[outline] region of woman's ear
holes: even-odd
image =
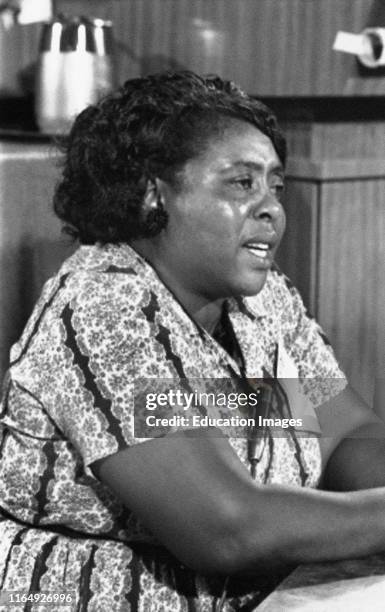
[[[163,187],[162,181],[159,179],[149,180],[147,182],[146,190],[144,195],[142,208],[144,231],[146,237],[151,237],[159,234],[161,230],[167,226],[168,215],[165,209],[165,199],[162,187]]]
[[[145,216],[152,210],[156,209],[158,204],[159,194],[157,179],[148,179],[147,182],[146,189],[144,194],[143,203],[143,207],[142,209]]]

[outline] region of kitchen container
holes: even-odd
[[[41,36],[36,77],[35,108],[36,122],[43,133],[63,133],[67,132],[75,116],[88,105],[95,102],[114,87],[112,22],[84,17],[58,17],[51,22],[43,24]]]

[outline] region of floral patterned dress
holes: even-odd
[[[91,468],[95,461],[144,440],[133,435],[133,386],[136,378],[226,378],[230,369],[240,375],[239,364],[212,337],[194,323],[147,262],[127,245],[83,246],[65,262],[57,275],[48,281],[19,342],[13,346],[0,409],[0,590],[76,592],[76,610],[94,612],[135,610],[152,611],[212,610],[222,595],[222,610],[238,610],[257,601],[260,585],[241,587],[239,582],[224,590],[223,578],[207,580],[180,565],[97,478]],[[283,344],[304,383],[305,394],[315,405],[337,391],[311,383],[317,379],[339,379],[339,390],[346,382],[317,324],[307,316],[299,294],[277,270],[270,271],[263,290],[255,297],[228,301],[228,315],[242,354],[246,378],[274,376],[278,343]],[[257,466],[256,481],[316,487],[322,471],[317,437],[299,437],[291,432],[274,440],[274,446],[267,445]],[[246,440],[229,438],[241,461],[248,466]],[[25,610],[45,610],[45,606],[26,605]]]

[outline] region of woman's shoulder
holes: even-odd
[[[112,275],[122,275],[122,278],[142,277],[143,265],[143,260],[127,245],[103,244],[96,244],[92,245],[82,245],[69,257],[63,263],[58,273],[59,276],[68,275],[80,275],[84,276],[100,273]]]
[[[83,323],[93,318],[100,322],[110,318],[116,319],[124,315],[125,322],[130,322],[140,317],[142,307],[150,301],[148,288],[139,266],[135,264],[134,257],[125,256],[121,248],[108,246],[104,247],[96,246],[81,246],[63,263],[57,274],[47,281],[19,339],[12,349],[11,361],[17,358],[25,346],[30,344],[30,338],[40,338],[45,340],[59,334],[64,321],[68,319],[75,320],[82,329]]]
[[[130,305],[130,309],[134,312],[135,306],[147,301],[148,286],[146,282],[143,262],[129,246],[107,244],[109,245],[90,245],[79,247],[75,253],[64,262],[56,277],[57,281],[63,285],[66,300],[75,305],[80,304],[91,306],[96,302],[103,302],[104,304],[117,305],[123,301]]]

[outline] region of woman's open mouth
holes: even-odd
[[[259,269],[268,270],[272,265],[278,239],[275,233],[269,233],[269,235],[260,235],[251,237],[242,243],[242,249],[248,253],[248,265],[255,269]]]
[[[244,245],[245,248],[251,253],[255,256],[261,259],[266,259],[271,252],[271,248],[269,244],[267,243],[261,242],[255,243],[249,242]]]

